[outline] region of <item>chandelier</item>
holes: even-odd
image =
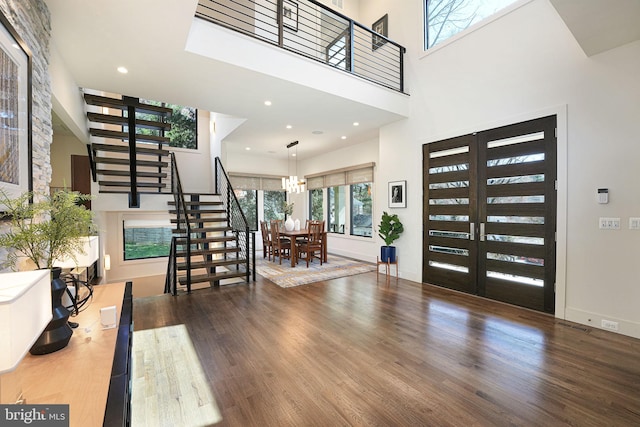
[[[289,176],[282,178],[282,188],[290,193],[299,193],[305,191],[305,180],[299,180],[297,176],[297,149],[298,141],[294,141],[287,145],[288,166],[288,170]],[[291,174],[291,157],[295,157],[295,170],[294,174]],[[292,147],[296,147],[293,155],[290,151]]]

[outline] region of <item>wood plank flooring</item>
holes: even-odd
[[[223,420],[215,426],[640,426],[640,340],[559,320],[551,316],[439,288],[406,281],[377,282],[373,272],[292,288],[283,289],[259,277],[257,282],[194,292],[190,295],[146,297],[134,300],[134,327],[136,331],[174,325],[185,325]],[[198,425],[196,413],[192,415],[193,425]],[[157,390],[159,400],[164,392]]]

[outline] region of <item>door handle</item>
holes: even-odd
[[[469,235],[470,235],[469,240],[475,240],[475,223],[471,222],[470,224],[470,228]]]
[[[480,223],[480,241],[485,241],[485,223]]]

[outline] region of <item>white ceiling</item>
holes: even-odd
[[[247,119],[239,129],[226,138],[228,150],[244,151],[249,146],[256,155],[268,152],[286,158],[286,144],[299,139],[298,154],[300,159],[376,137],[380,126],[401,119],[398,115],[341,97],[201,56],[190,53],[184,49],[198,0],[111,0],[107,2],[83,0],[45,0],[50,11],[53,43],[79,87],[192,106],[227,115]],[[130,72],[125,75],[119,74],[115,69],[124,65]],[[264,105],[265,99],[273,102],[271,108]],[[359,127],[352,126],[355,121],[360,123]],[[323,131],[319,136],[312,131]],[[287,131],[286,124],[294,127]]]
[[[299,139],[298,154],[301,159],[375,137],[380,126],[401,119],[397,114],[287,81],[187,52],[185,46],[198,0],[110,0],[106,2],[91,0],[45,0],[51,14],[53,48],[57,49],[78,85],[82,87],[181,104],[236,117],[247,119],[241,127],[226,138],[228,150],[232,152],[251,147],[252,153],[286,157],[286,144]],[[640,39],[640,0],[550,0],[588,56]],[[116,72],[117,66],[125,66],[130,70],[126,76]],[[274,104],[270,107],[263,106],[266,99]],[[291,130],[284,129],[287,124],[294,126]],[[358,121],[360,126],[354,128],[353,121]],[[323,131],[320,136],[312,131]]]
[[[553,5],[586,54],[590,56],[609,50],[640,39],[640,0],[550,0]]]

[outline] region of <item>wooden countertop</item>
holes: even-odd
[[[100,320],[100,308],[116,305],[119,326],[120,316],[125,287],[124,283],[95,285],[92,303],[83,312],[69,319],[80,324],[75,330],[68,346],[61,350],[47,355],[35,356],[28,354],[19,365],[15,372],[20,378],[24,397],[27,404],[69,404],[70,426],[85,427],[102,426],[106,404],[115,349],[118,328],[103,330]]]

